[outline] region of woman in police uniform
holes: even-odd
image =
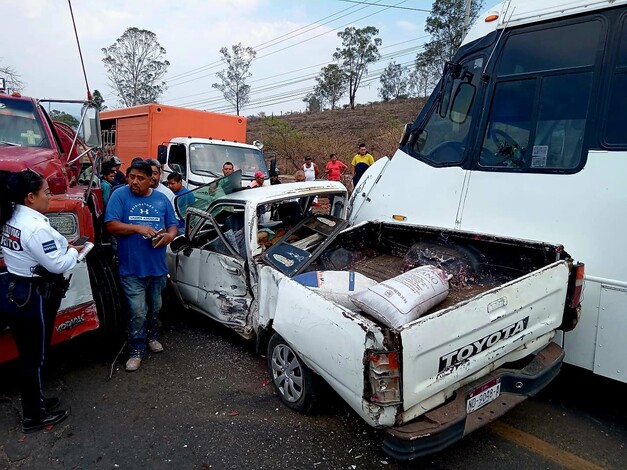
[[[9,325],[19,352],[20,384],[23,412],[23,432],[33,432],[60,422],[68,416],[69,412],[65,410],[52,411],[60,405],[57,398],[44,398],[41,385],[41,369],[50,334],[45,331],[53,326],[46,324],[45,317],[51,317],[48,321],[52,324],[64,293],[62,273],[72,268],[77,262],[79,246],[68,246],[67,240],[50,226],[48,219],[43,214],[48,210],[51,194],[46,181],[38,174],[30,169],[16,173],[0,171],[0,224],[2,235],[0,243],[7,271],[0,274],[0,322]]]

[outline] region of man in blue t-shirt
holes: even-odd
[[[172,172],[167,177],[168,186],[175,196],[175,202],[178,206],[178,210],[181,217],[178,222],[178,234],[180,235],[184,233],[187,207],[193,204],[196,200],[194,194],[187,188],[183,186],[182,176],[176,172]],[[179,199],[178,196],[182,196]]]
[[[163,347],[157,339],[158,314],[161,308],[161,294],[166,284],[167,275],[166,256],[166,246],[177,236],[177,220],[171,203],[165,195],[152,189],[152,169],[149,163],[144,161],[135,161],[128,170],[128,185],[112,192],[105,214],[105,225],[108,232],[116,236],[118,250],[120,279],[128,310],[129,358],[126,364],[126,371],[134,371],[139,368],[147,347],[154,353],[163,351]]]

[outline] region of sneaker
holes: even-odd
[[[65,419],[69,414],[69,410],[60,410],[57,411],[46,413],[41,417],[36,419],[27,418],[22,421],[22,428],[24,433],[30,433],[41,430],[49,426],[59,423]]]
[[[148,343],[148,347],[151,352],[156,353],[162,352],[164,349],[162,345],[159,341],[155,340],[150,340]]]
[[[138,370],[141,364],[142,359],[139,357],[132,357],[127,360],[126,365],[126,371],[132,372]]]

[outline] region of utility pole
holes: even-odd
[[[470,14],[471,10],[471,6],[472,0],[466,0],[466,8],[464,22],[464,35],[466,35],[468,31],[469,27]]]

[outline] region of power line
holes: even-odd
[[[347,11],[357,8],[353,14],[367,7],[358,8],[355,6],[351,6],[349,7],[327,16],[290,32],[269,40],[253,47],[254,51],[262,50],[285,41],[292,38],[303,34],[317,28],[325,25],[331,22],[349,15],[350,14],[343,15],[338,18],[325,22],[324,21]],[[187,77],[186,76],[195,74],[221,64],[222,60],[216,61],[188,72],[181,73],[170,78],[170,80],[176,80]],[[297,34],[293,34],[304,29],[307,30]],[[316,27],[309,29],[312,26]],[[293,36],[290,38],[287,36]],[[279,39],[283,39],[280,42]]]
[[[283,88],[294,84],[312,80],[319,74],[308,74],[295,77],[279,82],[275,82],[270,85],[256,88],[251,91],[250,95],[256,95],[276,89]],[[214,97],[208,97],[204,99],[183,103],[178,105],[183,107],[192,106],[205,106],[220,103],[225,101],[219,92],[214,92]],[[423,44],[415,47],[402,49],[382,56],[379,62],[404,56],[408,54],[413,54],[423,49]],[[382,73],[384,69],[376,69],[369,72],[369,76],[376,73]],[[308,91],[313,91],[313,85],[303,90]],[[267,77],[256,81],[264,81],[275,77]],[[412,60],[406,63],[413,63],[413,58]]]
[[[297,99],[301,100],[306,93],[312,91],[314,87],[305,87],[295,90],[286,91],[275,95],[261,97],[247,104],[244,109],[251,110],[258,109],[263,107],[286,103]],[[379,80],[385,68],[371,71],[368,75],[360,84],[358,89],[362,89]],[[233,110],[233,105],[229,104],[225,104],[214,108],[206,108],[207,111],[218,112],[227,112]],[[409,69],[416,65],[414,59],[400,64],[401,66],[405,66]],[[211,102],[216,102],[223,101],[213,99]],[[208,102],[206,104],[212,104]]]
[[[329,62],[326,62],[317,64],[285,72],[278,74],[252,80],[249,82],[252,84],[274,79],[283,76],[288,75],[305,70],[325,66],[329,64]],[[423,46],[421,45],[410,48],[396,51],[382,55],[379,61],[381,61],[396,57],[400,52],[420,49]],[[213,90],[214,89],[180,97],[172,98],[168,100],[170,103],[192,97],[202,95],[209,93],[213,93],[217,94],[218,92]],[[387,49],[410,42],[414,42],[429,37],[429,35],[424,35],[419,37],[382,47],[379,49]],[[314,78],[318,72],[310,77]]]
[[[359,18],[350,23],[346,23],[333,29],[324,32],[314,36],[295,43],[273,51],[265,54],[256,58],[255,60],[259,60],[261,59],[285,50],[299,45],[335,31],[350,25],[355,21],[360,21],[365,19],[376,15],[389,8],[390,7],[384,7],[383,10],[378,11]],[[171,88],[194,81],[199,79],[204,78],[215,75],[215,73],[209,74],[187,80],[185,81],[170,85],[167,87]],[[406,2],[408,0],[404,0],[398,3],[398,4]],[[280,41],[278,44],[284,41]]]
[[[372,6],[386,6],[392,8],[402,9],[416,11],[427,12],[431,13],[431,10],[415,8],[407,7],[403,7],[395,5],[386,5],[378,3],[376,4],[371,3],[362,1],[350,0],[339,0],[345,2],[365,5]]]

